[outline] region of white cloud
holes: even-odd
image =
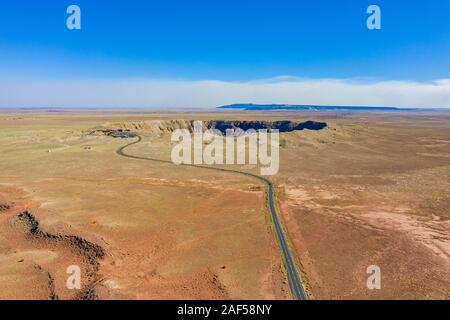
[[[0,107],[5,108],[30,107],[63,107],[67,108],[86,107],[98,107],[113,108],[122,107],[139,108],[144,107],[167,108],[190,108],[213,107],[226,104],[239,103],[283,103],[290,104],[380,106],[415,107],[450,107],[450,79],[443,79],[429,82],[389,81],[370,82],[356,79],[305,79],[283,76],[278,78],[246,82],[232,82],[211,80],[189,81],[152,80],[144,79],[102,80],[72,80],[64,81],[0,79]]]

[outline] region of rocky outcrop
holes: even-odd
[[[283,121],[248,121],[226,120],[210,120],[202,122],[204,130],[209,129],[216,129],[224,133],[228,129],[235,129],[239,128],[243,130],[247,130],[252,129],[256,130],[263,129],[276,129],[282,132],[290,132],[300,130],[320,130],[327,127],[327,123],[323,122],[310,121],[302,122],[291,121],[287,120]],[[194,125],[194,120],[151,120],[153,121],[133,122],[128,122],[110,123],[106,124],[106,127],[111,128],[118,128],[126,130],[139,130],[157,134],[170,133],[177,129],[186,129],[192,132]]]
[[[227,129],[235,129],[239,128],[243,130],[247,130],[252,129],[256,130],[265,129],[275,129],[281,132],[290,132],[300,130],[320,130],[327,127],[327,124],[323,122],[309,121],[304,122],[284,121],[273,121],[275,122],[267,121],[219,121],[209,121],[208,126],[210,128],[217,129],[223,132]]]
[[[7,211],[11,208],[11,205],[6,203],[0,203],[0,212]]]
[[[24,211],[17,215],[16,220],[18,224],[28,236],[31,240],[40,242],[49,246],[61,246],[62,248],[71,250],[77,255],[82,258],[85,266],[85,278],[82,289],[72,298],[78,300],[93,300],[97,299],[96,286],[101,280],[98,274],[100,264],[99,260],[105,256],[105,250],[100,246],[75,235],[53,234],[45,231],[41,229],[39,222],[33,214],[28,211]],[[47,284],[49,291],[49,299],[54,300],[58,299],[52,275],[48,271],[41,270],[47,274]]]
[[[53,241],[62,243],[73,249],[78,253],[86,258],[91,264],[95,265],[97,271],[98,264],[97,259],[104,257],[105,253],[102,247],[98,245],[88,241],[80,237],[72,235],[52,234],[41,230],[38,222],[34,215],[27,211],[24,211],[18,215],[18,219],[25,227],[25,231],[31,236],[35,238],[49,241]]]

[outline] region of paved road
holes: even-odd
[[[283,264],[287,274],[288,283],[290,288],[293,299],[298,300],[305,300],[308,298],[305,292],[299,275],[296,268],[295,263],[284,235],[284,233],[276,209],[274,192],[273,187],[273,183],[268,179],[262,176],[236,170],[226,169],[207,166],[186,164],[183,166],[188,166],[205,169],[219,171],[227,172],[249,176],[264,182],[267,188],[267,204],[270,212],[279,246],[282,254]],[[142,139],[139,135],[137,140],[121,147],[116,152],[118,155],[133,159],[144,160],[174,164],[171,161],[139,156],[131,155],[124,152],[126,148],[132,145],[138,144]]]

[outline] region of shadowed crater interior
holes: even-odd
[[[284,121],[231,121],[215,120],[213,121],[208,121],[207,125],[209,129],[216,129],[224,132],[228,129],[235,129],[239,128],[243,130],[247,130],[252,129],[256,130],[265,129],[275,129],[281,132],[290,132],[300,130],[319,130],[323,129],[327,127],[327,123],[323,122],[309,121],[304,122]]]

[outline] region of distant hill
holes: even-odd
[[[262,111],[325,111],[405,111],[418,110],[413,108],[382,107],[353,106],[327,106],[305,105],[299,105],[277,104],[232,104],[218,107],[218,109],[237,109],[241,110]]]

